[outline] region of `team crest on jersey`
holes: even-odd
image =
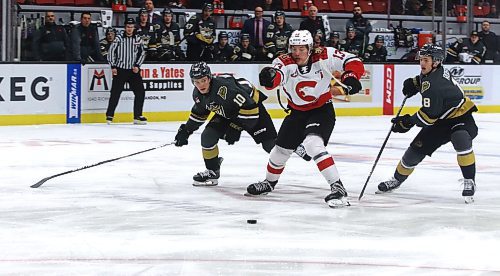
[[[218,91],[217,93],[222,99],[226,100],[227,92],[227,87],[225,86],[221,86]]]
[[[424,81],[421,86],[421,93],[423,93],[430,88],[430,82],[428,81]]]
[[[291,77],[297,77],[298,75],[298,70],[295,71],[295,72],[291,74]]]

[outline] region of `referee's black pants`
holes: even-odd
[[[124,88],[124,84],[128,82],[132,91],[133,91],[135,97],[134,100],[134,119],[142,116],[143,107],[145,96],[145,92],[142,79],[140,72],[136,73],[133,72],[132,69],[125,69],[117,68],[117,75],[113,77],[112,84],[111,93],[106,114],[106,116],[109,116],[113,117],[120,98],[120,96]]]

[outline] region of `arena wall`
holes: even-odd
[[[107,104],[112,81],[110,67],[105,64],[92,64],[83,66],[79,64],[0,64],[0,125],[19,125],[79,123],[104,123]],[[377,64],[366,66],[366,73],[362,79],[363,89],[361,93],[352,96],[334,95],[334,105],[339,116],[356,116],[393,115],[404,98],[401,92],[403,80],[419,73],[419,66],[415,64]],[[191,97],[193,86],[189,78],[189,64],[144,64],[142,70],[146,91],[146,98],[144,107],[145,115],[149,121],[182,121],[187,119],[193,102]],[[481,112],[500,112],[500,94],[499,87],[500,65],[446,65],[466,94],[476,102]],[[245,77],[254,84],[258,84],[258,73],[264,65],[258,64],[211,64],[212,72],[216,74],[230,73],[238,77]],[[132,122],[133,92],[124,91],[118,106],[115,122]],[[282,118],[285,114],[278,103],[276,92],[262,89],[270,97],[265,103],[274,118]],[[412,112],[420,106],[420,96],[415,96],[407,101],[405,111]],[[284,102],[285,98],[283,94],[280,99]]]

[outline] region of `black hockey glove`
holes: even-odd
[[[404,81],[403,85],[403,89],[402,92],[405,96],[409,98],[417,94],[420,90],[420,76],[417,76],[413,78],[408,78]]]
[[[396,117],[390,120],[393,124],[392,129],[393,132],[401,133],[405,133],[409,131],[415,124],[411,121],[411,115],[407,114],[404,114],[406,115]]]
[[[228,127],[224,136],[224,138],[227,142],[230,145],[236,144],[234,143],[240,140],[240,138],[242,129],[243,128],[233,123],[230,123],[229,127]]]
[[[351,88],[346,90],[349,95],[357,94],[362,88],[362,86],[359,80],[357,79],[355,74],[351,71],[347,71],[343,73],[341,79],[342,83]]]
[[[186,126],[185,124],[181,124],[175,137],[175,146],[180,147],[188,144],[188,139],[190,135],[193,132],[188,132],[190,131],[186,130]]]
[[[274,80],[276,76],[277,72],[277,71],[275,68],[271,67],[264,67],[259,74],[259,82],[261,86],[268,87],[273,87]]]

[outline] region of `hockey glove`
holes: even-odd
[[[401,133],[405,133],[409,131],[415,124],[411,121],[411,115],[407,114],[404,114],[406,115],[396,117],[390,120],[393,124],[392,129],[393,132]]]
[[[239,141],[241,135],[242,127],[239,126],[233,123],[230,123],[229,127],[228,127],[224,136],[224,138],[227,142],[230,146],[231,145],[235,144],[235,142]]]
[[[189,132],[186,128],[186,126],[185,124],[181,124],[175,137],[175,146],[180,147],[188,144],[188,139],[190,135],[193,132]]]
[[[413,78],[408,78],[404,81],[403,85],[403,89],[402,92],[405,96],[409,98],[417,94],[420,90],[420,76],[417,76]]]
[[[347,71],[343,73],[341,79],[342,83],[351,88],[349,89],[348,87],[347,92],[350,96],[351,95],[359,93],[359,92],[362,88],[360,81],[357,78],[355,74],[351,71]]]
[[[259,74],[259,81],[260,85],[265,87],[272,88],[273,88],[274,84],[274,80],[276,76],[277,72],[277,71],[275,68],[271,67],[264,67]]]

